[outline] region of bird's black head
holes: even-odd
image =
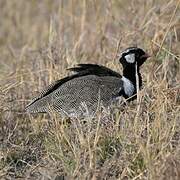
[[[119,58],[119,60],[122,65],[124,68],[128,65],[133,66],[135,66],[136,62],[138,67],[139,67],[145,62],[148,57],[150,57],[147,53],[143,52],[145,51],[140,48],[136,47],[130,47],[126,49],[119,55],[120,60]]]

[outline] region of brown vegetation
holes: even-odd
[[[147,0],[91,0],[46,0],[42,1],[28,0],[11,0],[5,1],[1,0],[0,5],[0,114],[0,179],[121,179],[180,179],[180,88],[179,84],[180,80],[179,66],[180,54],[180,17],[180,0]],[[152,53],[152,58],[146,62],[141,70],[145,84],[139,94],[139,99],[122,108],[116,107],[113,113],[109,115],[107,124],[102,122],[101,113],[93,122],[87,119],[85,124],[78,120],[63,123],[60,117],[50,117],[46,115],[37,115],[32,117],[24,112],[24,107],[34,95],[55,80],[63,77],[68,74],[65,69],[79,63],[95,63],[102,64],[121,72],[121,68],[115,56],[117,52],[133,45],[137,45]]]

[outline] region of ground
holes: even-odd
[[[28,0],[12,0],[6,1],[0,0],[0,118],[0,179],[113,179],[155,179],[159,180],[180,179],[180,104],[179,89],[180,75],[179,71],[180,49],[180,26],[179,22],[180,12],[180,0],[135,0],[92,0],[46,0],[42,1]],[[143,79],[143,87],[138,95],[138,100],[121,107],[114,107],[114,111],[105,118],[100,112],[95,119],[73,120],[63,121],[61,117],[54,115],[49,116],[41,114],[31,116],[25,112],[24,108],[32,98],[46,86],[52,82],[65,76],[69,73],[66,69],[78,63],[95,63],[104,65],[122,74],[122,69],[115,55],[129,46],[136,46],[141,47],[153,56],[141,68]]]

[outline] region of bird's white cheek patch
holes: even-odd
[[[125,56],[126,61],[129,63],[134,63],[135,61],[135,54],[129,54]]]

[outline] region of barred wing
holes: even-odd
[[[122,82],[120,78],[108,76],[104,77],[100,77],[93,75],[88,75],[86,76],[79,77],[68,81],[62,84],[54,91],[47,95],[40,98],[40,96],[36,98],[36,100],[30,104],[27,108],[27,112],[28,111],[32,113],[41,112],[48,112],[50,107],[51,108],[59,112],[68,116],[80,116],[85,109],[86,109],[91,113],[93,113],[96,109],[98,105],[99,100],[104,104],[102,105],[106,106],[111,102],[113,98],[119,96],[119,92],[121,91],[122,87]],[[51,85],[50,89],[53,87]],[[44,90],[44,94],[46,94]],[[41,95],[43,94],[42,92]]]
[[[53,109],[70,117],[74,116],[78,117],[87,113],[91,115],[96,111],[99,103],[106,107],[112,102],[113,98],[118,97],[120,92],[122,88],[122,82],[120,78],[113,77],[109,76],[104,77],[100,77],[93,75],[88,75],[90,76],[85,76],[69,81],[61,86],[58,90],[54,92],[52,100],[52,105]]]

